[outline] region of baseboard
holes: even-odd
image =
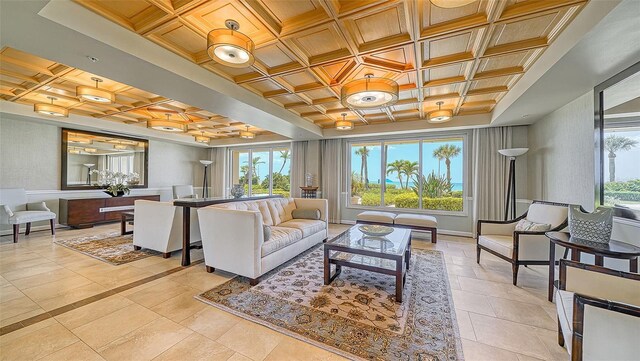
[[[458,231],[442,229],[438,229],[437,234],[465,237],[472,238],[473,238],[473,233],[471,232]],[[357,223],[356,222],[352,220],[341,220],[340,224],[354,225]],[[427,235],[430,236],[430,232],[424,231],[414,231],[414,233]],[[422,237],[418,237],[416,238],[420,238]],[[427,238],[429,237],[424,237]]]

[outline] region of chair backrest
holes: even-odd
[[[8,224],[8,214],[4,210],[4,205],[8,206],[9,209],[13,212],[26,210],[27,198],[25,190],[22,188],[7,188],[3,189],[0,189],[0,224]]]
[[[173,197],[174,199],[187,198],[193,198],[194,196],[194,190],[192,185],[176,185],[172,187],[173,189]]]
[[[540,201],[535,200],[530,206],[527,213],[526,219],[532,222],[547,224],[550,224],[552,229],[566,223],[568,218],[568,204]]]

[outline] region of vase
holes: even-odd
[[[112,197],[121,197],[125,195],[124,191],[118,191],[116,195],[115,195],[108,191],[102,191],[105,193],[111,196]]]
[[[235,184],[232,188],[230,192],[233,197],[237,199],[242,197],[244,194],[244,187],[240,184]]]
[[[570,205],[568,218],[569,224],[569,231],[572,237],[599,243],[607,244],[609,243],[612,230],[613,209],[605,207],[598,207],[594,212],[590,213],[583,212],[578,205]]]

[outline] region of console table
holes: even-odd
[[[96,224],[120,221],[122,212],[131,211],[134,209],[134,202],[137,200],[143,200],[160,201],[160,195],[150,195],[148,196],[134,196],[101,198],[59,199],[59,222],[74,228],[88,228],[92,227]]]

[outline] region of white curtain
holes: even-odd
[[[474,173],[473,200],[473,213],[474,225],[479,219],[492,220],[500,220],[504,218],[504,209],[506,198],[508,166],[508,159],[498,153],[498,149],[511,148],[512,144],[512,129],[508,127],[493,127],[473,130],[473,167]],[[474,226],[474,234],[476,229]]]
[[[211,197],[219,197],[227,195],[226,189],[227,169],[227,147],[210,148],[210,159],[213,163],[210,167],[210,171]]]
[[[306,163],[307,159],[308,145],[308,141],[296,141],[292,142],[291,151],[291,165],[290,169],[291,189],[291,197],[301,197],[301,192],[300,187],[305,186]]]
[[[321,189],[323,198],[328,199],[329,219],[329,223],[340,223],[341,217],[340,210],[341,188],[342,152],[342,143],[341,139],[330,139],[321,141]]]

